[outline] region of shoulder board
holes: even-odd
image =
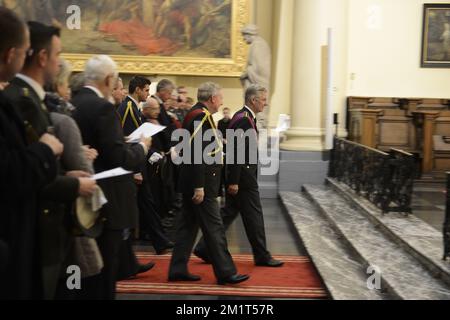
[[[27,88],[23,88],[23,94],[25,97],[29,97],[29,89]]]

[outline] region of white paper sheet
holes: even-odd
[[[134,173],[133,172],[125,170],[122,168],[118,168],[111,170],[102,172],[95,175],[91,178],[97,181],[99,180],[111,178],[124,175],[130,174]]]
[[[166,127],[149,123],[145,123],[137,129],[128,137],[127,142],[128,143],[139,143],[143,135],[146,138],[152,137],[165,129]]]
[[[289,130],[291,126],[291,119],[290,115],[284,114],[280,114],[279,117],[278,124],[276,130],[278,132],[285,132]]]

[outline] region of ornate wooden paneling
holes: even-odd
[[[422,172],[430,172],[434,170],[450,170],[450,154],[434,148],[433,135],[450,136],[450,99],[410,98],[386,97],[348,97],[348,123],[349,139],[367,146],[386,151],[395,148],[414,153],[418,158],[422,159]]]

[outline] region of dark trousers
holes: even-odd
[[[206,240],[206,246],[211,253],[210,258],[211,259],[215,275],[217,279],[223,279],[231,276],[237,273],[237,271],[228,248],[225,231],[219,211],[219,206],[216,199],[205,197],[204,202],[199,205],[192,204],[192,196],[183,195],[183,210],[178,223],[175,246],[173,252],[170,266],[169,275],[188,274],[188,262],[200,228]]]
[[[99,281],[100,299],[105,300],[114,300],[115,296],[116,284],[119,266],[120,249],[123,244],[123,230],[113,230],[105,228],[101,236],[97,240],[98,244],[104,263],[104,267],[99,277]]]
[[[9,250],[7,244],[1,240],[0,241],[0,300],[5,300],[8,294],[6,287],[6,280],[8,276],[6,272],[8,265]]]
[[[8,247],[5,241],[0,240],[0,275],[3,275],[3,273],[6,269],[8,265],[8,255],[9,257]],[[2,283],[1,281],[5,279],[1,278],[0,279],[0,283]]]
[[[241,215],[247,236],[252,248],[255,262],[263,262],[269,260],[271,256],[267,249],[265,231],[263,212],[259,193],[258,189],[240,189],[236,197],[227,194],[225,208],[221,209],[221,214],[224,226],[226,230],[230,227],[240,213]],[[206,245],[207,240],[204,236],[199,242],[195,250],[205,256],[209,256],[210,251]]]
[[[140,229],[145,232],[149,235],[152,242],[153,246],[157,252],[161,251],[165,249],[169,246],[170,241],[165,233],[162,225],[161,218],[160,214],[158,214],[157,207],[154,199],[149,181],[144,180],[143,184],[139,187],[138,196],[138,203],[140,214]]]
[[[103,293],[100,286],[101,282],[101,275],[97,275],[90,277],[81,279],[81,290],[69,290],[67,287],[67,278],[60,279],[57,289],[56,296],[56,300],[73,301],[86,301],[99,300],[103,299],[104,294]]]
[[[117,281],[122,281],[134,276],[138,273],[139,267],[139,263],[133,249],[132,240],[131,236],[126,240],[122,240],[119,257],[119,264],[117,276]]]

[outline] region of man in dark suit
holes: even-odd
[[[166,201],[161,201],[159,198],[157,204],[159,208],[163,208],[161,213],[163,220],[163,224],[167,230],[173,229],[174,222],[177,211],[181,210],[181,195],[176,194],[176,185],[178,180],[178,169],[172,162],[170,156],[167,163],[162,170],[161,174],[163,181],[163,190],[162,192]],[[162,132],[165,136],[164,141],[165,141],[164,152],[167,153],[171,150],[174,144],[171,140],[172,134],[177,128],[175,121],[166,109],[168,109],[166,105],[171,98],[176,86],[169,80],[163,79],[157,83],[157,92],[152,97],[157,101],[160,107],[160,113],[158,117],[158,122],[167,128]]]
[[[138,191],[138,206],[140,210],[141,223],[149,223],[146,227],[155,232],[152,232],[152,241],[157,253],[167,253],[166,251],[171,245],[168,239],[164,236],[159,215],[154,210],[153,202],[153,197],[151,193],[150,183],[146,168],[148,164],[145,162],[142,167],[141,173],[136,176],[139,182]],[[139,108],[139,103],[145,102],[149,96],[151,81],[146,78],[139,76],[134,76],[129,83],[129,94],[121,104],[117,110],[120,116],[124,135],[128,136],[143,124],[143,117]],[[155,265],[151,263],[145,265],[139,265],[132,248],[132,241],[131,237],[124,242],[121,250],[120,279],[125,279],[148,271]]]
[[[46,84],[53,83],[59,70],[59,56],[62,50],[59,29],[34,22],[28,22],[31,46],[21,73],[14,78],[6,89],[5,93],[19,112],[25,124],[28,143],[34,143],[47,132],[54,133],[48,110],[44,102],[46,93],[43,88]],[[78,171],[64,173],[60,167],[59,174],[54,182],[46,186],[41,193],[40,202],[41,213],[39,217],[39,243],[42,267],[43,289],[45,299],[54,299],[57,285],[61,273],[63,273],[62,266],[73,239],[70,228],[66,227],[66,222],[69,217],[75,201],[78,197],[90,195],[95,191],[96,182],[88,178],[90,174]]]
[[[233,147],[234,154],[227,154],[227,179],[228,191],[225,208],[221,212],[224,225],[227,229],[241,212],[242,217],[247,236],[252,247],[255,263],[257,266],[274,267],[281,267],[283,262],[273,259],[271,255],[267,249],[263,213],[259,192],[258,179],[258,132],[256,120],[256,115],[264,110],[267,103],[267,90],[263,87],[256,85],[251,85],[246,91],[245,97],[246,105],[238,112],[234,116],[228,128],[235,131],[238,142],[233,140]],[[206,261],[210,260],[210,251],[205,244],[205,240],[201,240],[195,250],[195,254]],[[230,137],[228,137],[228,146],[230,149]],[[244,163],[240,163],[239,159],[245,159]]]
[[[168,114],[164,104],[172,97],[172,94],[175,89],[175,86],[170,80],[164,79],[159,81],[157,87],[157,92],[152,97],[157,100],[160,106],[160,114],[158,119],[161,125],[169,127],[173,122]]]
[[[129,86],[129,94],[121,104],[117,110],[119,114],[121,119],[121,123],[123,130],[125,136],[128,136],[143,124],[141,111],[139,109],[139,103],[146,101],[149,96],[151,81],[146,78],[140,76],[136,76],[131,79]]]
[[[131,145],[126,145],[119,117],[113,104],[108,101],[118,76],[116,63],[108,56],[101,55],[92,58],[88,61],[85,68],[86,86],[74,97],[72,102],[77,109],[74,115],[76,121],[80,128],[84,143],[98,150],[99,155],[94,164],[94,171],[98,173],[120,167],[133,172],[138,172],[145,161],[145,157],[151,144],[151,139],[142,139],[139,144]],[[103,180],[98,182],[109,202],[101,210],[105,223],[102,235],[97,239],[104,262],[104,267],[96,285],[100,291],[99,296],[90,298],[109,299],[115,299],[115,286],[119,262],[119,253],[126,229],[135,229],[137,225],[138,213],[136,195],[136,186],[132,174]]]
[[[29,144],[26,138],[24,122],[11,102],[0,87],[0,236],[0,300],[7,299],[42,299],[42,289],[38,251],[37,224],[39,192],[47,185],[55,179],[57,172],[56,156],[62,155],[63,145],[52,135],[44,134],[36,142]],[[21,70],[30,45],[29,34],[27,26],[16,14],[4,7],[0,7],[0,65],[0,84],[9,81]]]
[[[200,277],[189,273],[187,266],[200,227],[204,236],[210,255],[215,275],[219,284],[238,283],[247,280],[250,276],[238,274],[231,256],[228,250],[224,227],[221,219],[217,200],[219,189],[223,157],[222,146],[217,129],[212,118],[212,114],[216,113],[222,104],[223,98],[221,88],[213,83],[206,83],[201,85],[198,91],[198,104],[193,107],[184,122],[184,129],[189,131],[190,137],[189,145],[186,150],[182,150],[183,158],[180,175],[180,190],[183,194],[183,211],[178,224],[176,242],[171,261],[169,273],[169,281],[199,281]],[[203,134],[212,133],[214,137],[212,142],[205,140]],[[209,152],[208,156],[203,156],[204,152]]]
[[[227,107],[223,109],[223,117],[218,123],[218,128],[221,133],[223,138],[226,139],[226,130],[227,130],[231,120],[231,112],[230,108]]]

